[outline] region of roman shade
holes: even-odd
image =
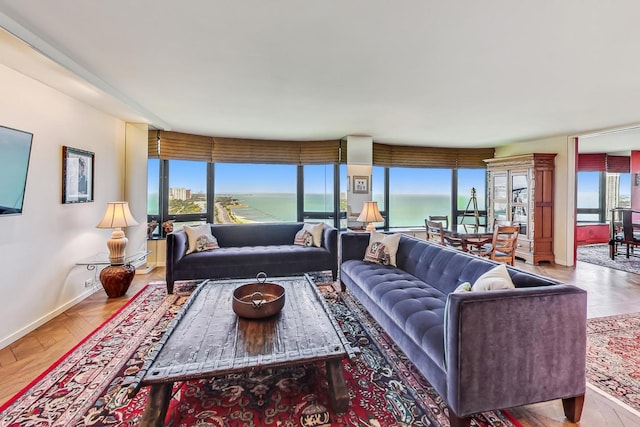
[[[159,159],[159,131],[149,130],[148,133],[148,159]]]
[[[607,172],[614,173],[630,173],[630,156],[611,156],[607,155]]]
[[[341,155],[342,152],[346,153],[346,141],[334,140],[326,140],[324,141],[309,141],[300,143],[300,164],[304,165],[313,164],[338,164],[342,162]]]
[[[166,131],[160,131],[159,150],[159,158],[165,160],[194,160],[212,162],[212,154],[213,138],[204,136],[174,132]]]
[[[494,157],[494,148],[462,148],[428,147],[396,145],[373,143],[373,164],[377,166],[396,167],[421,167],[444,168],[485,168],[484,159]]]
[[[606,171],[606,154],[602,153],[584,153],[578,155],[578,171],[599,171],[603,172]]]
[[[616,156],[608,155],[605,153],[583,153],[578,155],[578,171],[592,171],[616,173],[630,173],[630,156]]]
[[[311,164],[336,164],[340,162],[340,140],[310,141],[292,141],[225,138],[214,137],[213,162],[237,163],[282,164],[294,164],[298,165]]]
[[[225,163],[282,164],[308,165],[313,164],[334,164],[347,163],[347,140],[295,141],[248,139],[204,136],[167,131],[149,131],[148,148],[148,158],[159,158],[165,160],[190,160]],[[464,148],[424,147],[373,143],[373,164],[377,166],[396,167],[468,168],[486,168],[483,159],[494,157],[494,148]]]

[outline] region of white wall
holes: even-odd
[[[131,227],[126,230],[126,234],[129,240],[126,253],[130,254],[147,249],[146,219],[147,217],[147,187],[148,133],[148,125],[137,123],[126,123],[125,134],[126,147],[124,200],[128,201],[133,217],[142,225],[135,227]]]
[[[0,327],[0,348],[4,347],[95,291],[84,287],[84,280],[95,276],[84,267],[75,265],[76,260],[106,251],[106,241],[112,231],[94,228],[103,214],[107,202],[121,199],[123,195],[124,145],[125,123],[0,64],[0,125],[34,133],[25,198],[23,215],[0,217],[0,272],[0,299],[3,303]],[[95,199],[93,203],[61,204],[62,145],[95,152]]]
[[[557,153],[555,163],[554,212],[554,249],[555,263],[570,266],[574,265],[575,204],[575,157],[576,147],[574,138],[563,136],[512,144],[496,148],[495,157],[506,157],[514,155],[533,153]]]

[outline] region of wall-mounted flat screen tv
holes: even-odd
[[[31,148],[33,135],[30,133],[2,126],[0,126],[0,215],[17,215],[22,213],[27,179]]]

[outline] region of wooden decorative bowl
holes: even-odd
[[[260,319],[270,317],[280,312],[284,306],[285,300],[285,290],[280,284],[266,282],[266,274],[261,272],[256,276],[257,282],[242,285],[235,289],[233,293],[233,310],[239,317],[251,319]]]

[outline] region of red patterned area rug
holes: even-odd
[[[587,326],[587,380],[592,389],[607,397],[615,399],[640,416],[640,312],[627,314],[588,319]]]
[[[340,426],[376,427],[425,426],[448,426],[447,409],[443,401],[362,307],[347,293],[338,293],[330,286],[324,286],[323,291],[334,314],[349,341],[361,351],[356,361],[344,363],[345,378],[350,392],[350,408],[346,414],[334,414],[328,402],[328,388],[325,369],[322,364],[291,368],[256,371],[241,375],[229,375],[206,381],[190,381],[176,385],[166,421],[169,426],[279,426],[283,427]],[[195,287],[192,282],[176,285],[176,294],[167,296],[165,285],[148,285],[119,312],[0,409],[0,426],[130,426],[139,424],[149,389],[143,388],[133,399],[127,396],[128,386],[160,339],[163,331]],[[482,414],[473,419],[472,426],[520,426],[507,412],[496,411]]]

